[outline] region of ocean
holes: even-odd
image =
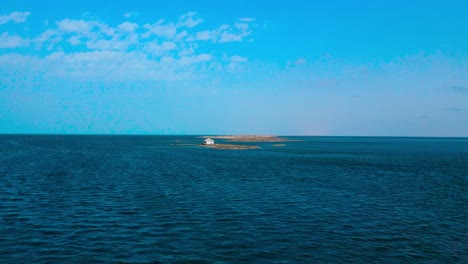
[[[468,138],[340,137],[289,137],[298,141],[284,142],[285,146],[272,146],[276,143],[251,143],[262,148],[249,150],[222,150],[191,146],[174,146],[170,144],[197,144],[203,141],[196,136],[90,136],[68,135],[0,135],[0,263],[468,263]]]

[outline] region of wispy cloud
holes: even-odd
[[[137,17],[139,15],[138,12],[128,12],[123,15],[123,16],[128,19],[130,18]]]
[[[173,50],[177,49],[177,45],[173,42],[169,41],[166,41],[159,44],[152,42],[145,46],[145,50],[149,53],[150,53],[159,57],[159,56],[164,55],[164,54]]]
[[[16,11],[9,14],[4,15],[0,15],[0,25],[8,23],[8,22],[21,23],[25,22],[30,14],[30,12],[18,12]]]
[[[49,51],[53,50],[54,46],[60,42],[64,39],[61,35],[57,30],[48,29],[35,38],[34,39],[33,41],[35,45],[36,50],[40,50],[44,48],[48,50]],[[78,36],[74,37],[77,38],[81,38]]]
[[[27,46],[29,45],[29,40],[16,35],[10,35],[7,33],[2,33],[0,36],[0,48],[15,48]]]
[[[139,25],[135,23],[133,23],[126,21],[118,26],[118,29],[123,32],[129,33],[133,33],[138,27],[139,29]]]
[[[143,26],[149,31],[143,36],[148,37],[152,36],[150,35],[155,35],[155,36],[168,39],[172,39],[176,36],[177,32],[177,26],[173,23],[167,23],[162,19],[157,22],[153,24],[147,24]]]
[[[286,65],[286,69],[294,68],[295,67],[299,66],[306,65],[308,64],[308,60],[306,58],[302,57],[298,57],[298,58],[292,61],[288,61]]]
[[[247,57],[243,57],[238,55],[235,55],[231,57],[231,62],[238,63],[247,62],[248,60],[248,58]]]
[[[210,31],[208,30],[204,30],[206,31],[202,31],[196,32],[196,33],[194,38],[191,38],[191,40],[196,41],[196,40],[200,41],[204,41],[211,40],[215,41],[217,37],[217,31],[215,30]]]
[[[65,19],[60,21],[59,21],[55,24],[57,24],[57,29],[62,32],[65,33],[78,33],[82,34],[87,35],[94,26],[95,25],[94,21],[75,20],[71,19]]]
[[[207,30],[199,31],[193,36],[188,39],[194,41],[210,41],[214,43],[239,42],[243,41],[248,36],[252,33],[252,29],[251,21],[246,21],[242,22],[241,18],[237,22],[232,25],[224,24],[213,30]]]
[[[249,61],[247,57],[236,55],[234,55],[229,58],[230,63],[228,64],[227,69],[230,72],[243,72],[248,69],[246,69],[245,64]]]
[[[255,21],[255,18],[245,17],[244,18],[240,18],[239,21],[244,22],[251,22]]]
[[[246,22],[239,22],[234,24],[234,26],[228,26],[225,30],[221,32],[219,42],[224,42],[241,41],[247,36],[251,34],[252,30],[251,32],[250,25]]]
[[[111,25],[89,16],[83,16],[79,19],[67,18],[51,23],[47,29],[30,39],[21,36],[4,33],[0,36],[0,48],[7,48],[28,47],[28,52],[23,55],[19,53],[14,55],[22,57],[14,66],[19,69],[28,63],[28,59],[34,62],[37,67],[43,67],[46,73],[54,76],[89,78],[101,77],[119,79],[125,78],[166,80],[171,79],[198,78],[203,75],[200,71],[208,71],[232,68],[233,63],[239,65],[248,61],[246,57],[239,55],[230,56],[229,60],[224,59],[226,55],[222,50],[222,43],[234,41],[239,42],[243,41],[252,31],[250,23],[253,19],[239,19],[231,24],[224,24],[213,29],[205,28],[201,31],[199,28],[203,21],[195,12],[189,12],[178,17],[177,21],[169,21],[161,18],[154,23],[139,24],[134,22],[126,21]],[[13,57],[7,53],[0,56],[0,61],[6,62]],[[125,18],[129,18],[134,15],[126,14]],[[0,70],[7,67],[4,63]]]
[[[185,14],[180,17],[181,20],[180,21],[178,24],[178,26],[184,26],[190,28],[192,28],[200,24],[203,20],[201,19],[196,19],[192,18],[196,15],[196,12],[190,12],[186,14]]]

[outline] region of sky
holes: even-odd
[[[468,1],[399,1],[366,0],[360,1],[239,0],[214,1],[202,0],[142,1],[101,1],[1,0],[0,5],[0,133],[82,134],[242,134],[308,135],[333,136],[417,136],[468,137]]]

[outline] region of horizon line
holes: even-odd
[[[138,133],[134,134],[116,133],[0,133],[0,136],[265,136],[288,137],[356,137],[389,138],[468,138],[468,136],[438,136],[408,135],[303,135],[290,135],[268,134],[212,134],[208,133],[204,134],[148,134]]]

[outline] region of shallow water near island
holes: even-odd
[[[191,146],[171,146],[171,144],[200,144],[202,139],[191,136],[78,136],[0,135],[0,258],[3,263],[226,263],[393,263],[400,262],[423,263],[466,263],[468,244],[468,138],[377,138],[355,137],[294,137],[297,141],[285,142],[283,146],[255,142],[262,148],[251,150],[220,150]]]

